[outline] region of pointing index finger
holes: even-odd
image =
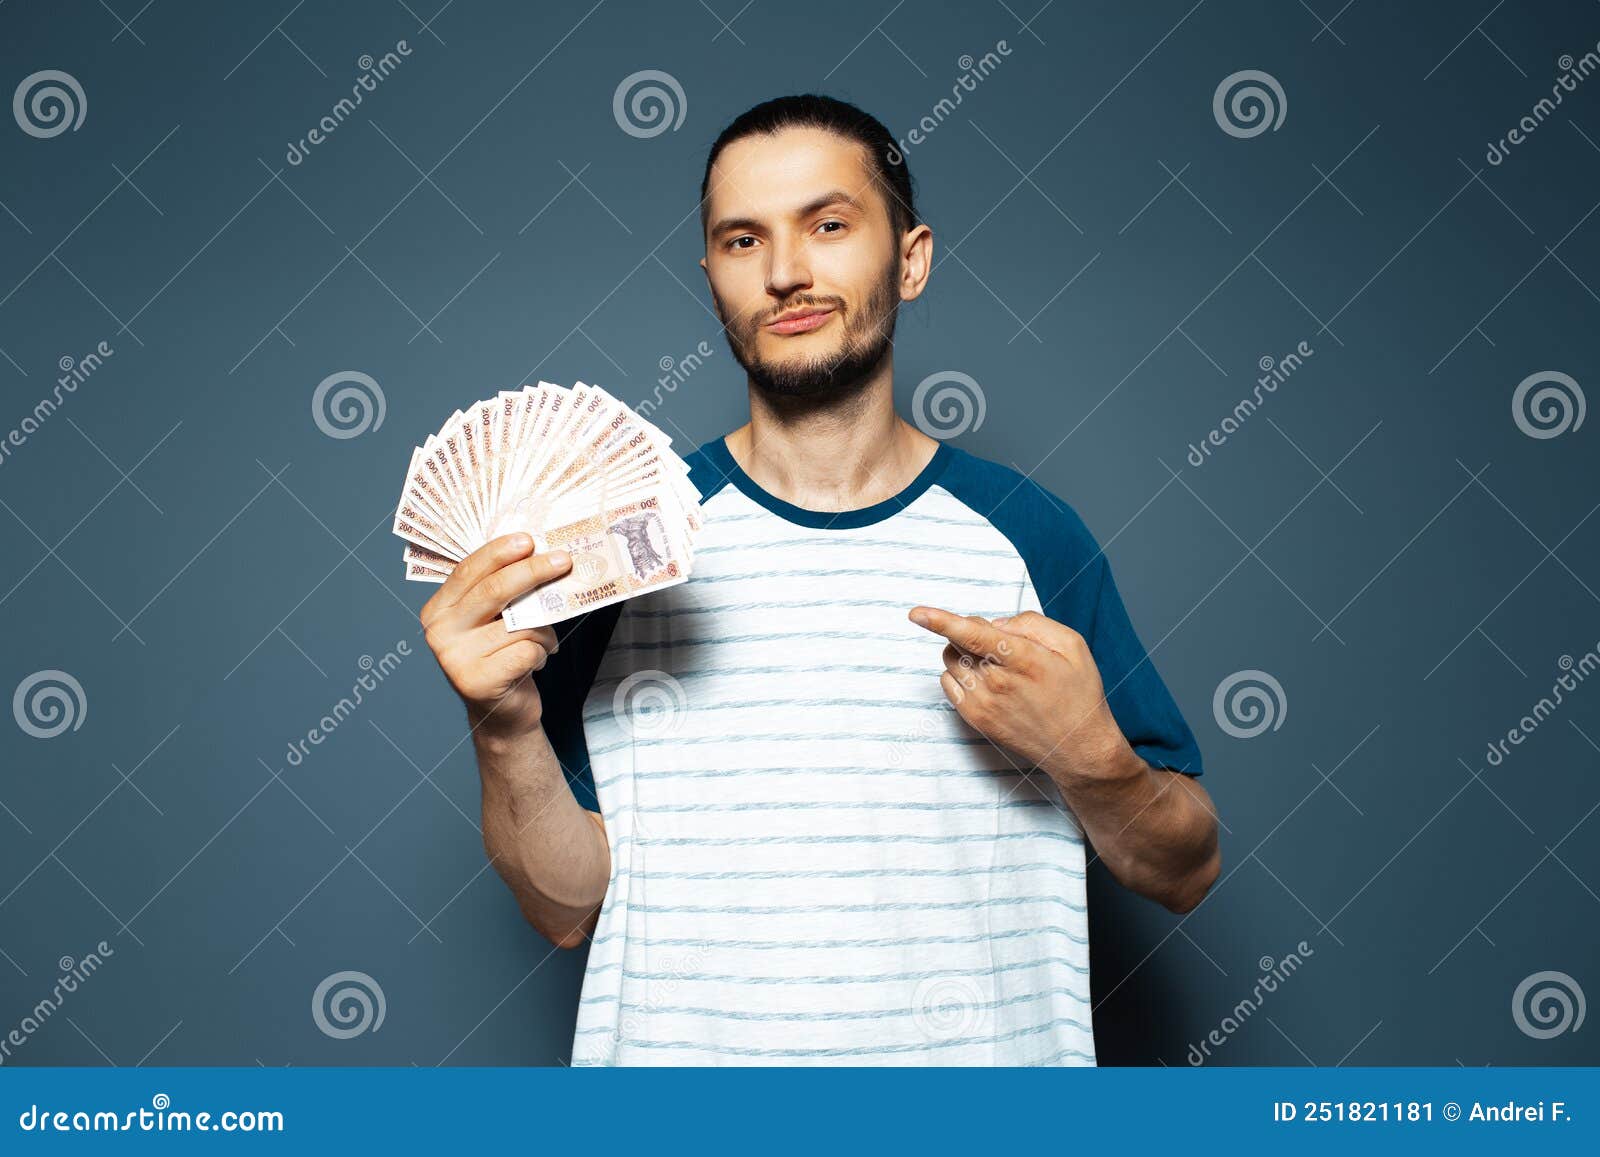
[[[945,610],[919,605],[911,610],[908,617],[916,624],[944,637],[965,651],[1003,663],[1005,657],[1014,647],[1014,638],[981,618],[960,616]]]

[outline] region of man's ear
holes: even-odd
[[[902,301],[910,302],[916,300],[924,290],[932,272],[933,236],[931,228],[924,223],[917,226],[908,234],[902,244],[901,263],[900,294]]]

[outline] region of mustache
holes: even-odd
[[[830,308],[839,312],[845,312],[845,302],[839,298],[816,297],[808,295],[789,300],[781,305],[770,309],[764,306],[756,307],[734,317],[724,324],[724,329],[733,329],[746,332],[767,324],[794,310],[804,308]]]

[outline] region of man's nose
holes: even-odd
[[[775,239],[769,248],[771,255],[766,282],[767,292],[781,300],[798,291],[809,289],[812,284],[809,265],[803,245],[796,242]]]

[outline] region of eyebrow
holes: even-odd
[[[794,212],[794,218],[805,218],[829,206],[840,205],[865,213],[867,209],[862,202],[841,189],[835,189],[817,196]],[[712,237],[734,230],[760,230],[762,222],[750,217],[727,217],[721,219],[713,225],[709,232]]]

